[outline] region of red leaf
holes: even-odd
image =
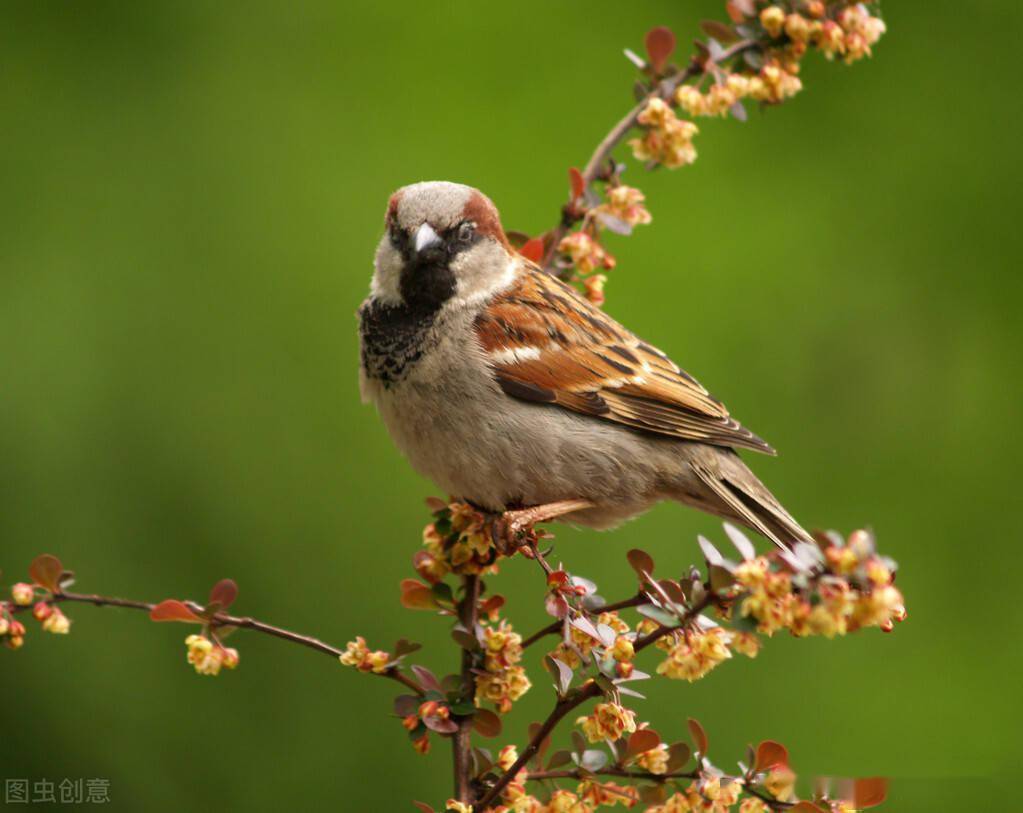
[[[427,804],[422,802],[417,801],[413,801],[413,803],[421,813],[435,813],[434,808]]]
[[[481,736],[489,738],[497,737],[501,733],[502,725],[500,718],[494,712],[484,709],[480,709],[473,715],[473,727]]]
[[[627,559],[630,565],[642,579],[642,574],[646,573],[648,575],[652,574],[654,567],[654,561],[650,555],[644,551],[637,549],[630,549],[627,554]]]
[[[645,44],[648,58],[655,72],[660,73],[665,66],[676,45],[676,38],[671,30],[664,26],[651,29],[646,35]]]
[[[54,593],[60,592],[59,583],[60,576],[63,572],[63,566],[58,558],[49,554],[42,554],[33,560],[29,568],[29,574],[34,583]]]
[[[755,8],[753,0],[730,0],[726,5],[726,9],[731,19],[736,23],[742,23],[748,18],[754,16],[755,12]]]
[[[543,239],[539,237],[529,239],[519,250],[519,253],[535,263],[539,263],[543,259],[544,249]]]
[[[885,801],[887,794],[887,780],[882,777],[873,777],[854,780],[853,789],[853,802],[856,809],[861,810],[879,805]]]
[[[221,609],[228,609],[236,599],[238,590],[236,583],[230,579],[222,579],[215,584],[211,590],[209,596],[209,604],[218,603]]]
[[[176,621],[188,623],[203,623],[203,619],[195,613],[179,600],[169,599],[161,602],[150,611],[150,619],[157,622],[170,621]]]
[[[409,609],[435,609],[437,606],[431,589],[426,585],[413,579],[404,579],[401,583],[401,594],[400,601],[403,606]]]
[[[770,740],[762,741],[757,747],[754,766],[757,771],[762,771],[776,765],[788,765],[788,753],[786,748],[778,742]]]
[[[654,731],[650,729],[640,729],[633,733],[629,738],[627,747],[627,751],[630,756],[636,755],[651,750],[659,745],[661,740],[658,734]]]
[[[569,171],[570,187],[572,195],[572,199],[575,200],[583,196],[585,192],[585,182],[581,172],[575,167],[571,167]]]
[[[708,748],[708,739],[705,731],[699,722],[693,718],[689,718],[687,722],[689,730],[697,751],[702,756],[706,756]]]

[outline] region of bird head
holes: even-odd
[[[491,200],[473,187],[447,182],[421,182],[401,188],[390,197],[385,220],[385,231],[377,250],[370,297],[386,305],[436,310],[450,302],[469,302],[483,299],[508,284],[514,273],[515,254],[502,228],[498,212]]]

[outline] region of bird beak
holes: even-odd
[[[442,242],[441,238],[428,223],[423,223],[418,229],[415,235],[414,243],[414,247],[417,254],[421,253],[426,249]]]

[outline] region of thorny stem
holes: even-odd
[[[745,39],[735,43],[727,49],[715,60],[708,58],[703,63],[695,55],[690,61],[686,68],[674,75],[665,79],[614,125],[594,151],[582,172],[584,188],[589,189],[609,159],[611,154],[630,130],[636,126],[638,118],[650,100],[658,98],[668,101],[679,86],[693,77],[704,74],[714,65],[729,60],[743,51],[756,45],[756,41]],[[551,237],[541,264],[546,271],[554,273],[552,266],[557,253],[557,247],[568,231],[582,216],[566,204],[561,220],[551,233]]]
[[[522,647],[526,648],[547,636],[560,633],[564,626],[563,621],[555,621],[533,633],[523,640]],[[646,603],[650,600],[643,594],[637,594],[636,596],[598,608],[596,612],[610,612],[633,607]]]
[[[301,634],[248,617],[234,616],[218,612],[211,618],[210,627],[235,627],[256,631],[313,649],[337,659],[344,651],[311,636]],[[150,602],[91,594],[82,594],[63,591],[52,595],[46,602],[53,604],[71,602],[90,604],[101,607],[118,607],[150,612],[157,605]],[[418,695],[424,695],[422,687],[414,680],[401,672],[395,667],[378,675],[401,683]],[[202,613],[204,609],[195,602],[187,601],[183,603],[193,612]],[[8,608],[10,612],[16,613],[31,609],[31,607],[15,606]]]
[[[463,802],[470,803],[474,802],[471,784],[472,772],[471,739],[473,719],[470,715],[456,720],[458,728],[453,737],[453,752],[455,791],[455,798]],[[463,576],[463,597],[458,606],[458,614],[461,624],[472,634],[477,624],[480,580],[478,575],[471,574]],[[469,690],[474,684],[473,668],[475,655],[468,650],[463,649],[461,659],[462,686]]]
[[[548,717],[512,766],[499,777],[497,781],[482,798],[476,808],[482,812],[498,798],[503,790],[538,751],[544,741],[567,714],[584,703],[600,695],[602,691],[598,684],[591,680],[575,691],[558,700]],[[648,647],[663,637],[693,621],[708,607],[717,601],[717,595],[705,584],[706,593],[698,602],[686,610],[680,621],[679,626],[662,626],[634,642],[634,649],[637,653]]]

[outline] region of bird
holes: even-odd
[[[612,528],[667,499],[746,526],[784,549],[812,539],[746,465],[736,450],[776,454],[773,448],[730,416],[725,406],[662,351],[645,342],[563,282],[514,250],[492,201],[473,186],[431,180],[402,187],[390,197],[367,298],[358,309],[362,401],[374,404],[393,441],[415,469],[455,498],[485,512],[505,516],[515,529],[550,520],[597,529]]]

